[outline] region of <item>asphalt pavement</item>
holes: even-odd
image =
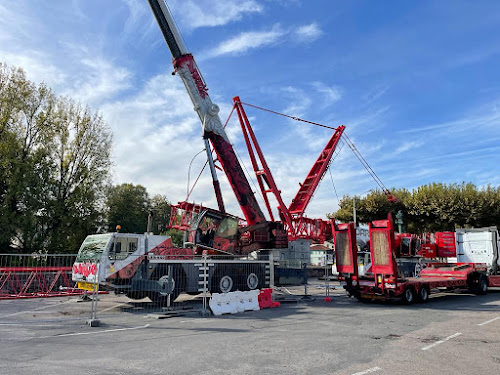
[[[78,303],[76,297],[0,301],[0,375],[35,374],[249,374],[428,374],[500,374],[500,291],[491,291],[488,295],[478,296],[462,293],[433,294],[427,303],[408,306],[392,303],[361,303],[349,297],[339,288],[332,292],[332,302],[324,302],[322,285],[312,282],[307,289],[314,297],[289,296],[279,308],[206,318],[200,317],[195,309],[182,311],[179,315],[166,314],[157,309],[150,309],[147,302],[134,303],[123,296],[101,295],[98,305],[98,317],[101,321],[101,327],[90,327],[84,323],[91,311],[89,302]],[[199,298],[186,297],[186,307],[199,307]]]

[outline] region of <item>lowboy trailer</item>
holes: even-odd
[[[419,277],[406,277],[398,270],[394,240],[394,227],[390,214],[388,219],[374,221],[369,224],[369,233],[371,245],[371,272],[363,276],[358,275],[357,258],[353,224],[332,224],[336,248],[337,266],[339,273],[339,279],[348,293],[361,301],[378,300],[401,300],[408,304],[416,302],[426,302],[432,292],[443,289],[449,290],[458,289],[466,289],[475,294],[486,294],[489,286],[500,286],[500,275],[492,273],[488,263],[459,262],[455,263],[423,262],[424,267],[421,271]],[[498,249],[495,245],[493,249],[498,253]]]

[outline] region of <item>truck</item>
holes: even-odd
[[[399,270],[396,257],[396,250],[393,221],[389,213],[387,220],[377,220],[369,223],[370,248],[371,260],[371,271],[363,276],[359,275],[357,264],[357,250],[355,243],[353,224],[337,224],[332,222],[336,252],[337,268],[339,272],[339,280],[348,294],[363,302],[371,300],[400,300],[407,304],[418,302],[426,302],[433,291],[440,290],[466,289],[475,294],[486,294],[489,286],[500,286],[498,232],[496,228],[466,229],[460,229],[456,231],[457,241],[457,263],[430,261],[423,263],[423,268],[418,276],[408,277]]]

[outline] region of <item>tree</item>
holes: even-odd
[[[149,210],[149,198],[145,187],[128,183],[125,183],[109,188],[107,194],[108,220],[108,226],[110,231],[114,231],[117,225],[121,225],[121,232],[134,233],[146,233]]]
[[[400,209],[403,213],[407,230],[411,232],[434,231],[452,231],[458,227],[478,227],[495,225],[500,228],[500,187],[489,186],[479,190],[473,183],[452,184],[434,183],[418,187],[411,192],[404,189],[393,189],[393,193],[398,201],[391,204],[381,191],[374,191],[364,198],[356,197],[357,217],[359,221],[364,222],[385,218],[389,212],[395,215]],[[353,197],[344,196],[340,202],[340,210],[330,215],[341,221],[352,221]]]
[[[108,128],[100,116],[70,99],[56,96],[45,84],[37,85],[29,81],[22,70],[2,65],[0,71],[0,184],[0,209],[2,216],[0,223],[0,244],[3,248],[16,247],[24,252],[42,251],[59,252],[75,252],[86,235],[94,232],[102,223],[102,214],[105,183],[109,174],[112,137]]]
[[[171,205],[169,201],[165,195],[159,195],[157,194],[151,198],[149,203],[150,211],[153,216],[152,231],[156,234],[164,234],[167,229],[167,225],[169,224],[171,211]]]

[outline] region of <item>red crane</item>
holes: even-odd
[[[248,226],[240,231],[245,234],[236,241],[226,238],[213,244],[214,249],[222,249],[229,252],[246,253],[263,248],[287,247],[286,233],[281,223],[267,220],[261,210],[249,183],[237,158],[234,150],[228,138],[219,116],[219,107],[211,101],[206,84],[200,72],[192,54],[188,53],[168,8],[163,0],[148,0],[151,8],[173,57],[174,73],[180,76],[188,93],[202,124],[202,135],[204,139],[207,156],[209,162],[219,209],[218,214],[214,210],[204,211],[207,215],[218,216],[217,222],[221,223],[224,217],[224,207],[219,184],[209,143],[209,140],[227,177],[240,206]],[[183,207],[188,207],[185,202]],[[221,248],[217,246],[219,242]]]

